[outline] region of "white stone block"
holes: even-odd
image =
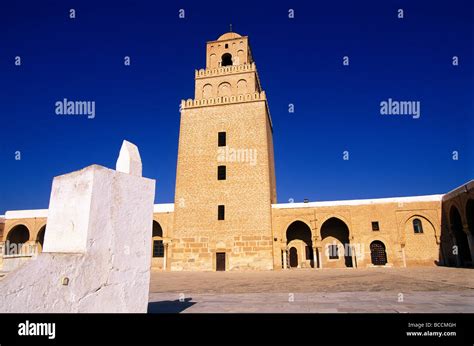
[[[150,275],[153,208],[155,188],[155,181],[136,175],[130,175],[105,168],[94,164],[80,171],[56,177],[53,182],[47,228],[45,236],[44,252],[16,270],[8,274],[0,283],[0,312],[147,312]]]
[[[50,198],[49,213],[47,224],[47,231],[44,239],[43,252],[81,253],[86,252],[89,229],[90,213],[94,182],[99,183],[94,165],[81,170],[54,178]]]
[[[140,155],[137,146],[129,142],[124,140],[122,145],[116,165],[116,169],[117,171],[137,176],[142,176],[142,164]]]

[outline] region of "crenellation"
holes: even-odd
[[[192,108],[205,107],[228,104],[249,102],[260,101],[266,101],[266,95],[264,91],[260,92],[252,93],[250,94],[240,95],[224,96],[206,99],[199,99],[201,100],[193,99],[181,100],[181,110]]]
[[[223,76],[223,75],[227,76],[233,74],[238,74],[244,72],[256,72],[256,66],[254,62],[250,64],[246,64],[234,66],[229,66],[210,69],[203,69],[195,70],[195,79],[210,77],[219,76]]]

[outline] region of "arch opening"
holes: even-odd
[[[325,254],[326,265],[330,267],[353,267],[352,258],[352,251],[349,238],[349,229],[345,222],[336,217],[332,217],[325,221],[321,227],[321,236],[323,247]]]
[[[450,212],[450,224],[451,228],[456,244],[456,248],[458,260],[458,265],[463,266],[469,266],[472,262],[470,251],[468,243],[467,234],[463,231],[462,222],[460,214],[458,210],[455,206],[452,206]]]
[[[39,252],[43,252],[42,251],[44,244],[44,240],[46,228],[46,225],[42,226],[38,233],[36,241],[38,245]]]
[[[18,225],[13,227],[8,234],[6,239],[7,243],[5,247],[5,255],[18,255],[22,253],[22,249],[29,240],[30,233],[28,228],[24,225]]]
[[[221,65],[222,67],[227,66],[232,66],[233,64],[232,59],[232,55],[230,53],[226,53],[222,55],[221,61]]]
[[[298,266],[298,253],[296,248],[295,247],[291,247],[289,251],[290,267],[293,268],[297,268]]]
[[[286,234],[287,244],[287,248],[289,248],[289,263],[290,267],[295,268],[314,267],[314,263],[312,243],[312,236],[310,227],[305,223],[301,221],[293,221],[287,229]]]

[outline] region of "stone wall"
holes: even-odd
[[[214,259],[217,252],[225,252],[227,257],[227,271],[240,268],[271,269],[272,255],[271,245],[266,244],[259,250],[254,250],[255,246],[244,246],[251,249],[249,253],[236,243],[242,240],[234,237],[247,236],[258,237],[266,243],[271,237],[271,202],[274,189],[271,185],[275,178],[269,177],[272,173],[268,146],[269,142],[267,128],[268,117],[265,100],[238,104],[226,104],[213,107],[191,108],[182,110],[176,186],[174,220],[174,240],[172,247],[171,270],[213,270],[215,263]],[[224,151],[223,159],[219,161],[218,132],[226,132],[228,150],[251,150],[255,161],[247,155],[248,161],[235,159]],[[217,165],[226,165],[226,180],[217,180]],[[225,205],[225,220],[217,220],[218,205]],[[244,258],[255,258],[257,251],[260,259],[253,261]],[[202,248],[199,251],[192,248]]]
[[[440,260],[439,254],[441,213],[441,195],[430,196],[358,201],[319,202],[305,204],[301,202],[293,207],[289,204],[285,205],[273,205],[272,214],[274,236],[278,241],[280,251],[285,251],[287,247],[287,231],[293,222],[300,221],[304,223],[311,234],[311,245],[315,253],[318,247],[322,253],[322,268],[346,267],[343,257],[333,261],[325,256],[328,245],[333,243],[330,237],[324,238],[322,230],[330,219],[337,219],[347,226],[349,243],[357,248],[352,250],[359,253],[353,260],[353,265],[359,267],[372,267],[370,243],[377,241],[384,243],[387,259],[387,266],[397,266],[438,265]],[[423,233],[415,234],[412,223],[414,218],[421,220],[423,227]],[[275,269],[280,269],[282,261],[281,254],[275,251]],[[372,222],[377,222],[379,230],[372,230]],[[300,261],[304,259],[300,255]]]

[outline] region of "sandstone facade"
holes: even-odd
[[[472,181],[445,195],[438,195],[342,201],[277,204],[272,122],[265,92],[262,88],[250,47],[248,37],[230,32],[206,44],[206,68],[195,71],[195,99],[182,100],[175,197],[174,204],[155,205],[152,241],[152,268],[172,271],[257,270],[300,268],[330,269],[335,268],[364,268],[374,266],[392,266],[396,267],[446,265],[471,266],[474,258],[474,185]],[[32,244],[42,244],[48,210],[33,211],[10,211],[6,213],[3,239]],[[17,256],[4,256],[4,267],[14,267],[28,255],[19,253]],[[5,258],[13,265],[5,265]]]

